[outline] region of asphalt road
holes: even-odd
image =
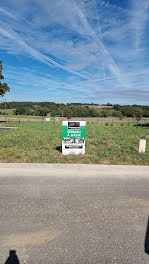
[[[32,165],[15,168],[15,165],[9,166],[0,166],[0,263],[29,264],[37,263],[46,264],[60,264],[64,263],[77,264],[103,263],[108,264],[118,264],[122,263],[133,264],[138,264],[149,263],[149,228],[148,224],[149,208],[149,167],[124,167],[105,166],[85,167],[65,166],[56,168],[52,167],[36,166],[32,168]],[[16,254],[18,258],[18,262],[14,252],[11,252],[11,256],[8,260],[9,250],[16,250]],[[14,258],[16,262],[10,262]]]

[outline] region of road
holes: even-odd
[[[13,263],[44,264],[60,264],[64,263],[77,264],[89,264],[93,263],[108,264],[118,264],[122,263],[133,264],[140,264],[149,263],[149,227],[148,223],[149,209],[149,167],[109,166],[53,165],[26,165],[0,164],[0,263],[5,264],[11,250],[16,250],[16,254],[19,260]],[[16,255],[12,252],[10,258]]]

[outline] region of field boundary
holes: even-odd
[[[131,117],[125,117],[121,120],[117,117],[107,116],[109,117],[73,117],[69,119],[72,121],[76,121],[76,120],[80,121],[95,122],[102,122],[119,123],[130,123],[145,124],[149,122],[149,118],[144,118],[146,117],[141,118],[141,120],[137,122],[136,119],[135,119]],[[25,122],[30,121],[37,122],[41,122],[45,121],[42,119],[45,117],[41,116],[36,117],[32,116],[19,116],[19,114],[16,118],[16,116],[4,116],[0,115],[0,122],[13,122],[25,121]],[[60,122],[69,120],[65,117],[60,117],[56,116],[51,118],[51,122],[55,121],[56,122]]]

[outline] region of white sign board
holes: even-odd
[[[63,121],[62,124],[62,154],[66,155],[71,154],[85,154],[85,136],[86,122],[84,121]]]
[[[141,139],[139,143],[139,153],[143,152],[144,153],[145,153],[146,145],[146,140],[142,139]]]

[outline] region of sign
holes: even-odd
[[[143,152],[144,153],[145,153],[146,145],[146,140],[142,139],[141,139],[139,143],[139,153]]]
[[[84,121],[63,121],[62,124],[62,154],[66,155],[69,154],[85,154],[85,136],[86,122]]]
[[[51,118],[46,118],[45,116],[44,121],[48,121],[49,123],[50,119]]]

